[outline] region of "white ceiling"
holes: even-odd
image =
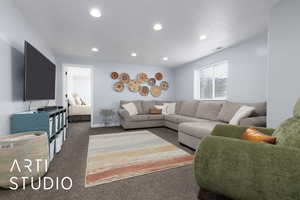
[[[192,61],[212,53],[214,49],[220,46],[226,47],[234,45],[255,35],[267,29],[268,17],[272,6],[278,0],[40,0],[14,0],[21,12],[44,38],[57,56],[72,56],[109,62],[128,63],[162,66],[175,66]],[[89,14],[89,10],[94,7],[99,7],[102,13],[102,17],[98,19],[92,18]],[[163,31],[155,32],[152,27],[157,21],[163,25]],[[202,41],[198,40],[201,34],[206,34],[209,39]],[[92,47],[97,47],[100,51],[96,53],[90,51]],[[131,52],[135,52],[139,55],[134,58],[130,56]],[[168,61],[162,61],[162,57],[169,57]]]

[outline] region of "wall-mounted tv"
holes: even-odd
[[[56,66],[45,56],[29,43],[25,40],[24,58],[25,56],[25,92],[24,99],[25,101],[38,100],[48,100],[55,99],[55,82]]]

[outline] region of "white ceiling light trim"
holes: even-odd
[[[95,8],[94,8],[90,10],[90,15],[95,18],[100,18],[102,15],[101,11],[99,9]]]
[[[91,49],[91,51],[96,52],[100,51],[99,50],[99,49],[95,47]]]
[[[163,61],[168,61],[168,57],[163,57]]]
[[[136,57],[137,55],[137,53],[133,52],[131,54],[132,57]]]
[[[157,23],[153,25],[153,29],[156,31],[159,31],[163,29],[162,25],[159,23]]]
[[[206,40],[207,39],[207,35],[201,35],[200,38],[200,40]]]

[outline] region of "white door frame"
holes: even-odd
[[[91,91],[91,119],[90,126],[93,127],[94,121],[93,117],[94,111],[94,66],[90,65],[83,65],[77,64],[63,63],[62,66],[63,70],[62,77],[62,83],[63,81],[62,88],[63,86],[62,93],[62,97],[63,105],[65,105],[65,97],[67,86],[65,75],[66,72],[68,67],[88,68],[90,69],[91,77],[90,83]]]

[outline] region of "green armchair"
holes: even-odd
[[[300,99],[296,105],[294,111],[294,117],[289,119],[284,122],[276,129],[258,128],[259,130],[268,135],[276,136],[277,140],[277,145],[252,142],[239,139],[247,127],[224,125],[217,125],[210,136],[202,140],[195,155],[194,170],[197,182],[200,188],[234,199],[245,200],[300,200]]]

